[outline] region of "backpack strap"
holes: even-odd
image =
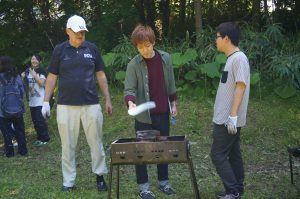
[[[13,85],[16,85],[17,76],[11,78],[14,79],[12,81]]]
[[[7,83],[2,75],[0,75],[0,81],[2,85],[6,85],[6,83]]]

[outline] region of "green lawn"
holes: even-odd
[[[300,198],[300,161],[296,161],[295,168],[295,185],[291,185],[289,173],[288,155],[286,149],[286,145],[293,146],[300,145],[300,132],[299,128],[300,120],[300,95],[287,100],[282,100],[271,94],[264,95],[261,99],[254,94],[250,100],[248,115],[248,125],[242,129],[242,150],[244,158],[246,175],[244,199],[293,199]],[[107,193],[99,193],[95,186],[95,176],[91,171],[91,161],[88,147],[83,131],[80,135],[77,148],[77,166],[76,191],[69,193],[61,193],[60,189],[62,184],[60,139],[57,130],[56,121],[54,110],[49,122],[51,141],[47,147],[37,148],[32,145],[36,137],[28,111],[25,115],[26,132],[29,154],[25,157],[17,155],[12,158],[0,157],[0,198],[35,198],[40,199],[47,198],[107,198]],[[185,135],[190,139],[193,160],[199,188],[202,199],[213,199],[215,191],[222,190],[222,185],[209,156],[212,139],[211,135],[212,131],[212,113],[214,98],[192,97],[188,95],[179,95],[177,124],[171,127],[171,135]],[[114,91],[112,97],[114,112],[112,118],[105,115],[104,132],[104,144],[107,154],[107,166],[110,160],[109,147],[111,142],[120,138],[132,137],[136,134],[133,129],[133,119],[128,114],[124,105],[121,91]],[[178,195],[172,198],[184,199],[192,199],[193,195],[188,166],[184,164],[170,164],[170,180]],[[137,187],[135,183],[135,174],[133,166],[120,166],[120,199],[132,199],[137,198]],[[170,198],[161,194],[156,187],[156,166],[152,164],[149,168],[149,173],[152,190],[158,198]],[[116,178],[113,178],[113,198],[116,198]],[[3,152],[3,140],[1,135],[0,142],[0,152]]]

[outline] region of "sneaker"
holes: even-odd
[[[140,191],[139,196],[141,199],[155,199],[155,196],[153,192],[149,191]]]
[[[62,186],[61,191],[64,192],[70,192],[76,188],[74,187],[72,187]]]
[[[216,195],[216,199],[221,199],[225,197],[226,196],[226,192],[224,191],[219,191],[221,192],[217,192]]]
[[[176,194],[172,188],[171,189],[170,185],[166,184],[168,185],[163,186],[159,186],[159,190],[166,194],[167,195],[175,195]]]
[[[12,143],[14,147],[18,146],[18,144],[16,140],[14,139],[13,138]]]
[[[237,195],[231,194],[226,194],[225,196],[220,198],[221,199],[241,199],[241,197],[239,193],[235,194]]]
[[[47,142],[43,142],[39,140],[38,139],[35,143],[34,141],[34,146],[38,147],[47,145],[49,143]]]
[[[103,192],[107,191],[107,186],[103,177],[104,176],[98,176],[97,174],[97,179],[96,177],[98,191]]]

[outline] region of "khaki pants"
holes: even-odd
[[[92,164],[92,170],[94,174],[100,175],[104,174],[108,172],[105,161],[105,152],[103,148],[102,139],[102,131],[103,117],[100,105],[96,103],[96,105],[73,106],[65,105],[57,105],[57,123],[62,145],[62,162],[63,184],[64,186],[71,187],[75,185],[76,171],[75,152],[79,133],[80,125],[80,120],[81,122],[86,136],[87,142],[90,148]]]

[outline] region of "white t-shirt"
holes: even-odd
[[[245,92],[238,111],[237,116],[238,116],[237,127],[245,126],[249,96],[250,88],[250,68],[248,60],[246,56],[243,52],[239,51],[228,57],[219,85],[214,106],[214,111],[213,122],[220,125],[226,123],[230,114],[232,106],[234,99],[235,90],[237,82],[243,82],[246,86]]]
[[[32,107],[42,106],[44,98],[45,90],[44,86],[39,86],[39,85],[36,81],[31,74],[30,72],[27,77],[28,78],[29,86],[29,93],[28,91],[29,97],[29,106]],[[46,77],[44,75],[36,73],[40,79],[46,79]]]

